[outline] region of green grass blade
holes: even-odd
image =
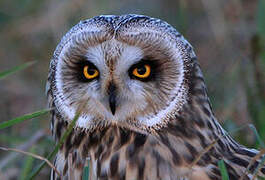
[[[89,180],[89,166],[85,166],[87,167],[84,167],[83,171],[83,175],[82,180]]]
[[[46,159],[48,159],[50,161],[59,150],[60,148],[63,144],[66,139],[70,134],[72,132],[73,128],[81,113],[82,112],[78,111],[77,112],[75,115],[74,119],[72,121],[68,126],[66,130],[61,138],[54,149],[48,156]],[[28,179],[34,179],[46,164],[46,162],[44,161],[30,174]]]
[[[248,124],[243,126],[242,126],[238,128],[234,129],[230,131],[229,132],[229,133],[233,133],[241,130],[247,127],[249,127],[254,133],[257,140],[259,144],[262,148],[265,148],[265,145],[262,139],[258,133],[254,125],[252,124]]]
[[[82,180],[89,180],[89,167],[90,163],[88,162],[91,160],[87,159],[88,165],[89,166],[85,166],[83,169],[83,175]]]
[[[20,180],[26,180],[27,175],[29,174],[32,169],[34,160],[35,160],[35,158],[31,156],[28,156],[25,161],[23,165],[23,169],[20,177]],[[31,153],[35,153],[36,152],[36,148],[34,147],[32,147],[30,151]]]
[[[249,125],[249,126],[254,133],[259,144],[262,148],[265,148],[265,145],[258,133],[254,125],[250,124]]]
[[[32,61],[28,62],[24,64],[17,66],[5,71],[1,72],[0,73],[0,80],[3,79],[8,76],[14,73],[22,70],[36,63],[36,61]]]
[[[264,38],[265,34],[264,36],[265,30],[265,20],[264,22],[265,14],[265,1],[263,0],[259,0],[258,5],[257,23],[257,27],[259,35],[263,36]]]
[[[219,160],[221,161],[218,161],[218,166],[221,172],[222,180],[229,180],[229,178],[225,164],[223,160]]]
[[[6,128],[14,125],[23,121],[37,117],[45,114],[51,110],[52,109],[48,109],[39,111],[29,114],[27,114],[10,120],[9,120],[2,123],[0,123],[0,129]]]

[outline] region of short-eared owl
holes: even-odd
[[[89,157],[90,161],[90,179],[163,180],[173,180],[222,179],[218,165],[219,160],[223,160],[227,168],[230,179],[250,179],[259,163],[260,157],[250,164],[253,158],[259,153],[255,150],[248,149],[234,141],[222,128],[217,121],[212,111],[202,73],[192,46],[172,26],[161,20],[141,15],[127,15],[117,16],[109,15],[95,17],[81,22],[72,28],[62,39],[55,51],[51,61],[47,87],[49,106],[53,108],[51,123],[52,132],[57,142],[73,118],[78,108],[83,104],[82,112],[75,125],[74,129],[58,153],[54,162],[55,166],[64,179],[81,179],[84,165]],[[265,176],[265,167],[260,169],[259,176]],[[50,179],[57,179],[58,175],[52,171]]]

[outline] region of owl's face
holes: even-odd
[[[116,27],[107,21],[98,23],[91,20],[80,23],[79,27],[70,31],[58,46],[51,66],[54,70],[54,82],[53,92],[55,105],[63,118],[68,121],[72,120],[79,105],[86,101],[86,106],[77,122],[76,126],[88,129],[98,126],[105,126],[113,124],[141,131],[149,128],[161,126],[173,115],[181,108],[182,104],[186,102],[187,96],[187,82],[185,81],[187,73],[184,67],[189,63],[191,57],[188,57],[184,45],[181,41],[176,39],[176,35],[164,30],[161,26],[151,25],[133,22],[127,22]]]

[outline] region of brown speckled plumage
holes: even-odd
[[[101,179],[176,180],[222,179],[217,163],[223,158],[231,180],[238,180],[242,175],[244,179],[250,179],[260,160],[259,158],[250,168],[250,172],[245,172],[252,158],[258,154],[258,150],[248,149],[234,141],[222,128],[217,121],[212,111],[202,73],[191,45],[170,25],[161,20],[139,15],[124,15],[122,16],[100,16],[81,22],[72,28],[63,38],[57,47],[51,62],[47,86],[49,106],[55,108],[52,114],[51,126],[54,137],[58,141],[67,126],[72,119],[71,113],[66,112],[68,106],[77,107],[84,99],[88,98],[88,104],[72,132],[57,155],[54,164],[65,179],[82,179],[82,169],[90,156],[90,179]],[[153,79],[147,82],[139,82],[122,73],[124,67],[126,74],[128,68],[124,62],[126,58],[136,62],[134,55],[142,59],[148,59],[157,64]],[[74,70],[76,62],[85,59],[94,59],[95,64],[101,72],[99,80],[84,85],[75,79],[76,70]],[[111,111],[106,103],[105,96],[109,95],[108,89],[113,86],[117,95],[116,114],[111,115]],[[260,171],[259,176],[265,176],[265,166]],[[51,179],[58,179],[57,175],[52,171]],[[211,144],[212,146],[207,152],[203,153]],[[95,96],[88,93],[96,92]],[[105,62],[101,67],[100,62]],[[126,81],[131,81],[127,85]]]

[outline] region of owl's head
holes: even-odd
[[[72,120],[79,105],[86,100],[86,106],[83,110],[81,115],[76,123],[76,127],[87,129],[114,124],[120,126],[129,128],[138,131],[143,131],[154,128],[156,129],[166,124],[169,118],[177,113],[187,101],[189,85],[188,77],[190,73],[189,70],[193,64],[194,53],[191,46],[175,29],[165,22],[158,19],[137,15],[127,15],[123,16],[100,16],[81,22],[72,28],[62,39],[55,52],[51,62],[50,71],[52,96],[54,104],[60,115],[67,122]]]

